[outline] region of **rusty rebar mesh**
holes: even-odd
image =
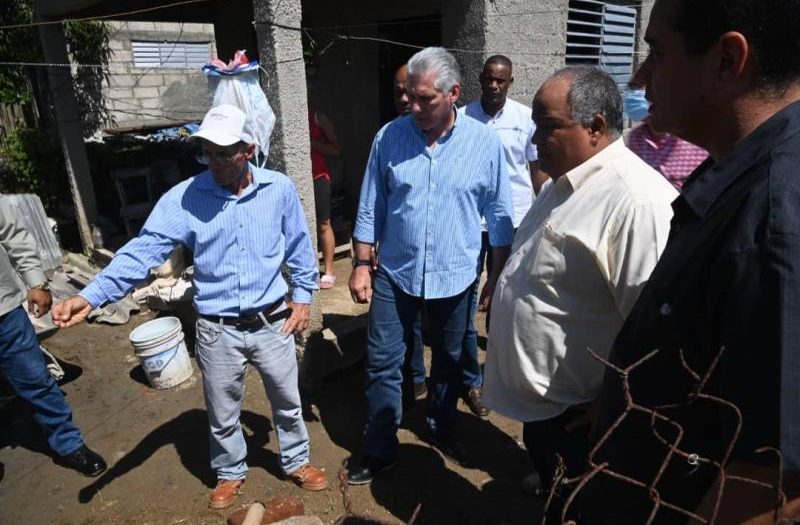
[[[348,472],[344,461],[342,466],[339,470],[337,475],[339,483],[339,489],[342,496],[343,504],[345,511],[345,515],[338,519],[334,525],[396,525],[396,524],[378,520],[374,518],[360,515],[354,512],[352,504],[352,499],[347,481],[347,476]],[[414,525],[421,510],[421,504],[418,504],[410,519],[406,525]]]
[[[573,523],[579,525],[573,520],[567,520],[567,516],[577,497],[596,476],[606,476],[645,491],[652,502],[652,509],[646,522],[649,525],[664,511],[680,514],[690,522],[711,525],[716,523],[724,490],[727,482],[733,481],[750,484],[774,491],[775,495],[774,515],[776,524],[782,523],[779,516],[787,501],[783,486],[783,470],[782,457],[779,450],[767,447],[755,451],[760,454],[774,454],[777,460],[774,484],[754,479],[727,474],[726,467],[741,433],[743,423],[741,411],[735,404],[719,397],[703,392],[725,351],[722,347],[705,374],[701,376],[690,367],[685,358],[683,352],[679,353],[680,364],[693,380],[694,387],[685,401],[681,403],[649,408],[636,403],[631,393],[629,377],[641,366],[660,353],[657,349],[626,368],[619,368],[589,349],[593,356],[621,378],[625,407],[622,413],[599,439],[589,452],[587,461],[588,467],[586,472],[576,477],[568,477],[564,464],[561,460],[546,501],[541,524],[545,525],[550,508],[554,503],[557,490],[570,490],[561,511],[561,524]],[[668,449],[652,480],[635,479],[614,470],[609,463],[599,463],[596,459],[597,454],[615,433],[626,419],[637,413],[649,417],[651,434]],[[716,404],[719,408],[729,410],[735,415],[736,422],[732,436],[717,460],[686,451],[681,448],[685,430],[677,421],[666,416],[664,412],[691,406],[699,401]],[[716,478],[713,511],[710,517],[697,515],[694,509],[685,509],[663,498],[659,491],[659,484],[672,461],[683,461],[693,466],[706,465],[716,470]],[[670,440],[656,429],[657,422],[674,428],[674,436]]]

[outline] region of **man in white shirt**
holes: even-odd
[[[547,176],[539,171],[536,146],[531,143],[535,128],[531,116],[531,108],[508,98],[508,92],[513,84],[513,64],[507,56],[495,55],[488,58],[479,77],[482,93],[481,98],[472,102],[460,109],[461,113],[480,121],[496,131],[502,142],[513,202],[513,226],[516,231]],[[481,403],[482,377],[477,356],[477,332],[471,323],[465,343],[465,359],[463,373],[465,385],[465,402],[474,414],[484,417],[490,412]],[[482,247],[478,262],[480,274],[486,258],[487,272],[491,272],[492,266],[491,250],[488,250],[488,237],[485,224],[483,224]],[[489,328],[489,314],[487,313],[487,332]]]
[[[519,228],[508,261],[498,281],[492,303],[493,311],[485,371],[484,403],[500,413],[523,422],[523,440],[545,486],[551,484],[557,465],[556,453],[564,459],[568,477],[582,473],[587,450],[588,426],[583,407],[597,397],[603,380],[604,366],[590,355],[589,349],[606,358],[614,339],[647,280],[667,240],[676,190],[659,174],[624,146],[622,139],[622,100],[612,77],[596,68],[568,67],[554,74],[539,90],[533,101],[533,115],[537,128],[533,138],[543,170],[554,180],[537,198]]]

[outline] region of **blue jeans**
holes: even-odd
[[[426,373],[424,361],[424,350],[422,330],[422,312],[420,311],[417,316],[413,329],[414,335],[413,341],[409,343],[404,367],[404,373],[408,373],[413,385],[423,384],[426,379]]]
[[[197,324],[196,358],[203,375],[204,392],[210,427],[209,431],[211,466],[216,472],[218,479],[245,479],[248,469],[246,462],[247,449],[240,423],[241,406],[243,398],[246,367],[249,361],[259,372],[271,407],[280,450],[280,462],[284,472],[289,473],[309,462],[309,439],[303,418],[298,385],[298,369],[293,335],[279,332],[285,320],[280,320],[256,330],[239,330],[235,327],[199,318]]]
[[[462,375],[464,389],[468,389],[482,386],[483,380],[480,365],[478,360],[477,331],[474,324],[474,314],[477,310],[478,292],[479,284],[477,279],[475,284],[472,288],[473,314],[470,318],[468,327],[464,337],[464,350]],[[414,385],[420,384],[425,381],[426,375],[424,360],[424,351],[422,337],[422,313],[421,311],[414,325],[414,341],[409,343],[404,370],[409,374]]]
[[[471,288],[472,292],[470,298],[472,315],[470,315],[467,329],[464,336],[462,363],[462,371],[463,385],[465,389],[476,388],[482,387],[483,379],[478,357],[477,332],[475,325],[475,316],[479,295],[479,282],[480,278],[478,278]]]
[[[71,454],[84,444],[83,436],[72,421],[72,412],[56,382],[49,374],[34,330],[27,315],[21,306],[0,317],[0,369],[19,396],[29,402],[34,407],[34,418],[47,434],[49,446],[59,455]]]
[[[402,398],[403,365],[408,345],[414,341],[414,326],[423,305],[430,319],[432,359],[428,398],[429,410],[428,423],[436,439],[446,440],[452,437],[458,402],[462,387],[463,350],[465,335],[474,312],[473,285],[454,297],[430,300],[408,295],[393,284],[385,271],[379,269],[375,277],[369,316],[367,342],[367,418],[364,448],[367,455],[384,459],[393,459],[397,456],[398,442],[396,434],[402,415]]]

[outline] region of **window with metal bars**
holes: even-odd
[[[180,42],[158,41],[132,41],[132,50],[134,67],[153,68],[177,68],[200,67],[209,62],[211,54],[211,46],[209,42]]]
[[[569,0],[566,59],[566,65],[585,64],[596,65],[609,72],[620,86],[626,86],[632,74],[636,44],[637,9],[630,5],[623,5],[595,0]]]

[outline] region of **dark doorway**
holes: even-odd
[[[380,23],[378,27],[378,36],[383,39],[401,43],[424,47],[441,45],[442,24],[440,15],[428,15],[428,16],[389,21]],[[381,124],[397,117],[392,95],[393,89],[393,78],[395,71],[420,49],[394,44],[382,43],[379,48],[379,64],[381,73],[379,81],[380,97],[380,112]]]

